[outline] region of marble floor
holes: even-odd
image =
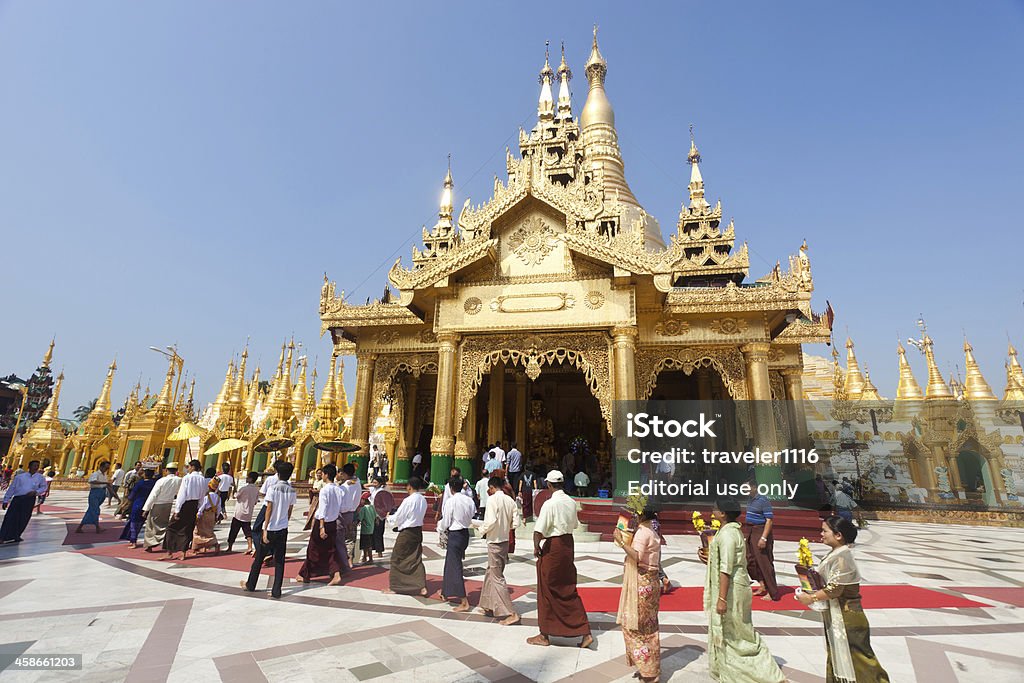
[[[633,681],[623,661],[623,642],[612,613],[590,612],[597,646],[582,651],[567,640],[545,649],[524,642],[536,632],[535,573],[528,541],[522,541],[506,572],[524,625],[504,627],[479,614],[456,614],[438,600],[382,594],[379,590],[389,554],[373,569],[356,569],[349,586],[286,584],[282,601],[269,600],[264,577],[256,594],[243,594],[238,588],[244,558],[238,552],[215,561],[160,562],[159,555],[122,552],[123,543],[62,545],[85,506],[85,492],[57,491],[43,514],[33,518],[21,545],[0,547],[0,660],[11,655],[82,654],[81,671],[2,671],[4,681],[381,681]],[[1024,529],[875,522],[863,531],[856,548],[865,585],[878,586],[914,586],[970,606],[868,608],[873,647],[893,681],[1017,683],[1024,673]],[[754,611],[754,623],[791,682],[824,682],[825,654],[820,618],[787,595],[776,611]],[[709,681],[703,612],[661,611],[662,681]],[[622,552],[607,541],[576,544],[580,586],[615,586],[620,582]],[[662,559],[674,584],[702,586],[704,567],[695,559],[696,536],[670,536]],[[796,543],[779,542],[775,550],[780,583],[795,585]],[[467,580],[481,580],[487,560],[483,541],[472,540],[467,556]],[[444,559],[433,532],[424,537],[426,572],[440,576]],[[296,511],[290,529],[289,560],[305,553],[304,518]],[[216,532],[223,542],[228,527],[223,523]],[[817,556],[826,549],[814,544]]]

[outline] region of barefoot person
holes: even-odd
[[[650,505],[639,513],[639,526],[628,545],[622,532],[617,527],[614,533],[616,543],[625,551],[622,587],[616,623],[622,625],[627,663],[637,669],[635,676],[643,681],[657,681],[660,676],[660,662],[661,658],[658,614],[661,591],[660,569],[661,547],[661,537],[653,526],[658,517]]]
[[[162,547],[173,506],[182,478],[177,476],[178,466],[176,462],[170,462],[164,468],[164,475],[157,480],[142,508],[145,521],[144,550],[151,553],[155,547]]]
[[[781,596],[777,583],[774,567],[774,538],[772,533],[773,521],[773,508],[767,497],[759,493],[756,479],[751,479],[749,483],[751,487],[751,498],[747,507],[743,529],[746,543],[747,567],[749,577],[759,583],[754,595],[766,600],[779,601]]]
[[[32,460],[28,466],[28,471],[16,477],[5,492],[2,505],[6,512],[0,531],[0,544],[10,544],[22,541],[22,534],[30,521],[37,496],[41,495],[48,488],[44,476],[38,472],[40,464],[38,460]]]
[[[737,520],[740,514],[740,503],[734,499],[720,499],[715,505],[713,516],[723,522],[722,527],[711,540],[708,551],[698,550],[698,557],[708,564],[704,595],[704,606],[708,621],[708,657],[711,676],[717,680],[732,683],[784,683],[785,677],[752,624],[751,613],[752,592],[746,566],[743,534]]]
[[[337,468],[332,464],[327,464],[320,471],[323,484],[320,488],[307,547],[306,558],[299,570],[296,582],[309,583],[314,576],[330,576],[329,585],[338,585],[341,581],[340,566],[336,550],[337,521],[340,511],[342,499],[334,480],[337,474]]]
[[[553,493],[540,510],[534,526],[534,554],[536,558],[538,622],[540,633],[526,640],[529,644],[550,646],[549,636],[568,637],[581,636],[580,648],[587,648],[593,641],[584,606],[577,590],[577,573],[574,562],[574,544],[572,532],[579,525],[576,502],[563,491],[564,477],[561,471],[551,469],[545,480]]]
[[[182,560],[186,559],[187,552],[192,543],[200,502],[209,490],[209,486],[202,470],[202,463],[198,460],[191,460],[188,465],[190,471],[183,477],[173,504],[171,515],[162,547],[169,552],[167,559],[173,559],[175,554],[180,552]]]
[[[455,599],[459,601],[453,612],[466,612],[470,608],[466,593],[463,566],[466,551],[469,541],[469,529],[476,511],[476,507],[472,499],[461,494],[465,482],[460,475],[451,476],[447,485],[452,494],[443,505],[442,515],[437,527],[438,533],[447,533],[447,540],[443,580],[442,599],[448,601]]]
[[[97,533],[101,532],[99,520],[101,506],[108,495],[109,483],[108,472],[110,464],[106,461],[100,463],[99,468],[89,477],[88,482],[90,487],[87,510],[75,532],[82,533],[85,525],[94,525]]]
[[[390,518],[390,524],[399,533],[392,550],[389,575],[389,589],[382,592],[427,596],[425,570],[422,559],[422,527],[428,504],[421,492],[424,486],[423,479],[413,476],[408,479],[407,488],[408,495]]]
[[[131,547],[137,547],[138,538],[143,529],[145,514],[143,508],[157,481],[153,477],[155,472],[153,468],[142,469],[142,476],[136,480],[130,491],[125,497],[125,501],[129,503],[129,517],[119,539],[128,541]]]
[[[208,482],[208,490],[204,496],[198,508],[192,543],[193,554],[206,553],[211,550],[215,553],[219,553],[219,543],[216,537],[214,527],[223,514],[220,506],[221,500],[218,489],[219,480],[215,477]]]
[[[871,646],[869,625],[862,607],[859,586],[861,579],[851,547],[859,531],[854,523],[836,514],[822,522],[821,541],[832,549],[819,566],[819,573],[825,581],[825,588],[811,593],[797,592],[794,597],[804,605],[827,601],[828,609],[822,613],[824,622],[827,650],[826,681],[849,681],[879,683],[888,683],[889,677],[880,664]]]
[[[520,514],[514,500],[503,491],[504,481],[499,477],[493,477],[489,480],[488,497],[489,504],[482,522],[475,522],[478,532],[487,541],[488,553],[488,564],[479,601],[479,607],[485,614],[499,618],[501,625],[512,625],[520,622],[520,617],[513,607],[503,572],[508,561],[509,547],[509,539],[521,523]]]
[[[253,554],[253,545],[251,524],[255,506],[258,502],[259,490],[256,484],[260,474],[254,470],[247,473],[247,482],[235,492],[235,504],[227,541],[227,551],[230,553],[239,531],[243,533],[247,543],[247,549],[245,554],[249,555]]]
[[[273,557],[274,576],[270,595],[277,600],[281,597],[284,575],[285,558],[287,549],[288,523],[297,499],[296,494],[289,481],[294,469],[290,462],[279,460],[274,463],[276,480],[266,493],[264,509],[264,524],[260,533],[262,537],[253,560],[247,580],[240,582],[241,587],[248,592],[255,591],[264,560],[268,557]]]

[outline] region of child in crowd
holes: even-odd
[[[368,491],[361,494],[360,506],[357,512],[356,519],[360,528],[360,547],[362,551],[362,565],[368,565],[373,564],[374,532],[377,519],[377,514],[375,508],[370,502],[370,492]]]

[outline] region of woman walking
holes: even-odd
[[[713,516],[723,522],[722,527],[711,540],[707,552],[702,547],[698,552],[700,559],[708,565],[704,595],[704,609],[709,621],[708,634],[708,653],[710,672],[714,679],[731,683],[783,683],[786,678],[752,625],[751,610],[752,592],[746,566],[745,544],[742,532],[737,520],[741,512],[739,503],[734,499],[720,499],[715,505]]]
[[[207,552],[212,549],[215,553],[219,553],[219,543],[216,537],[214,527],[221,514],[221,499],[219,491],[219,480],[215,477],[210,481],[209,489],[200,503],[198,508],[191,546],[194,553]]]
[[[858,532],[856,524],[835,514],[822,522],[821,541],[832,549],[819,566],[819,573],[825,582],[825,588],[811,593],[797,592],[794,597],[804,605],[827,601],[829,607],[822,613],[827,647],[826,683],[888,683],[889,677],[878,661],[870,644],[870,628],[862,607],[859,586],[861,578],[850,546],[855,542]]]
[[[101,532],[99,520],[101,506],[106,498],[110,485],[107,473],[109,469],[109,461],[102,461],[97,469],[88,479],[90,490],[88,498],[88,508],[75,532],[81,534],[85,525],[94,525],[97,533]]]
[[[129,503],[129,518],[120,537],[121,540],[127,540],[132,548],[137,547],[138,537],[143,528],[144,523],[143,512],[143,507],[146,502],[156,483],[153,469],[144,469],[142,478],[136,480],[126,498]]]
[[[637,669],[636,676],[643,681],[657,681],[660,676],[660,643],[658,613],[661,590],[660,570],[661,538],[653,526],[658,516],[649,505],[639,515],[639,526],[630,543],[626,543],[621,530],[616,529],[614,533],[616,542],[625,552],[622,589],[616,623],[622,624],[627,664]]]

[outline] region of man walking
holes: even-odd
[[[749,483],[751,487],[751,498],[748,505],[745,518],[744,533],[746,545],[747,569],[751,579],[758,581],[759,585],[754,591],[754,595],[761,596],[763,600],[779,601],[781,597],[776,578],[773,553],[774,541],[772,533],[773,513],[771,502],[765,496],[758,493],[757,479],[752,479]]]
[[[572,532],[579,525],[576,502],[564,493],[564,477],[561,471],[553,470],[547,474],[546,481],[553,494],[543,505],[535,521],[534,534],[534,554],[536,558],[538,622],[540,633],[526,640],[531,645],[550,646],[550,636],[567,637],[581,636],[580,648],[587,648],[593,641],[584,606],[577,590],[577,572],[574,562],[574,544]]]
[[[230,474],[231,470],[231,463],[226,461],[222,465],[222,472],[219,476],[219,483],[217,491],[221,502],[221,518],[226,517],[226,503],[235,484],[234,477]]]
[[[143,506],[143,513],[145,520],[144,548],[146,552],[153,552],[154,548],[163,545],[174,501],[181,483],[181,477],[177,476],[178,467],[177,463],[172,461],[164,467],[164,476],[158,479]]]
[[[336,547],[341,567],[341,573],[345,574],[349,572],[356,560],[356,527],[354,517],[360,502],[362,491],[361,483],[356,476],[356,469],[354,463],[346,463],[342,468],[343,484],[337,488],[340,499],[340,511],[338,516],[336,540]],[[348,547],[351,542],[351,551]]]
[[[109,508],[113,500],[117,500],[120,505],[121,499],[116,491],[124,484],[126,473],[122,468],[120,463],[115,463],[114,470],[108,490],[106,503]]]
[[[503,480],[499,477],[492,477],[488,483],[488,502],[483,521],[474,523],[482,537],[486,539],[488,550],[488,565],[479,600],[479,607],[486,614],[500,619],[500,625],[510,625],[519,623],[521,619],[513,607],[503,572],[508,560],[510,531],[520,526],[521,521],[515,501],[503,492]]]
[[[517,444],[513,442],[510,449],[507,454],[507,478],[513,492],[519,491],[519,481],[522,475],[523,467],[523,458],[522,453],[517,449]]]
[[[294,469],[293,465],[286,461],[276,461],[275,466],[277,480],[268,491],[265,500],[265,514],[261,541],[254,557],[247,580],[240,582],[241,587],[248,592],[255,591],[265,557],[273,557],[274,573],[271,596],[276,599],[280,599],[283,582],[289,520],[296,502],[296,494],[289,481]]]
[[[254,470],[247,473],[247,483],[237,490],[235,496],[235,504],[227,541],[227,549],[230,553],[239,531],[241,530],[247,542],[247,549],[246,554],[252,554],[254,549],[251,524],[255,507],[258,501],[259,491],[255,484],[260,474]]]
[[[408,494],[394,514],[390,517],[392,526],[398,530],[398,536],[392,549],[389,576],[389,588],[381,592],[427,596],[425,568],[422,559],[422,531],[423,521],[428,506],[425,498],[421,492],[424,486],[424,481],[417,477],[410,477],[407,486]]]
[[[44,477],[39,471],[39,460],[31,460],[28,466],[28,471],[15,478],[5,492],[3,499],[2,506],[6,513],[0,531],[0,544],[11,544],[23,541],[22,534],[30,521],[37,496],[44,495],[48,485]]]
[[[337,521],[342,500],[334,481],[338,469],[332,464],[326,464],[322,469],[321,476],[324,484],[321,488],[307,547],[306,558],[299,570],[296,582],[309,583],[314,576],[326,575],[330,577],[329,586],[337,585],[341,582],[340,569],[336,549]]]
[[[175,553],[182,552],[181,559],[185,559],[193,539],[199,504],[209,490],[208,484],[202,470],[202,463],[198,460],[191,460],[189,464],[189,472],[182,480],[173,504],[171,518],[165,536],[163,546],[169,553],[167,559],[173,559]]]

